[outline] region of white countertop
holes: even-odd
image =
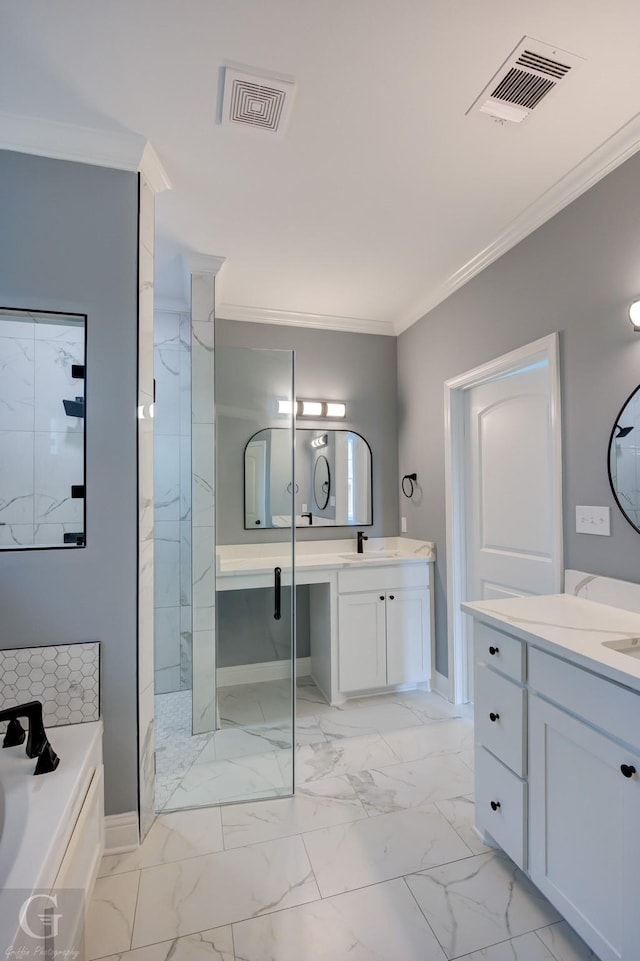
[[[392,565],[400,563],[431,563],[435,561],[435,545],[431,542],[399,537],[389,538],[371,538],[365,542],[363,554],[356,557],[356,538],[333,540],[298,542],[295,548],[295,569],[341,569],[366,565]],[[218,546],[216,553],[217,576],[221,577],[272,572],[275,566],[290,567],[291,542],[268,543]]]
[[[559,655],[602,676],[640,692],[640,658],[633,657],[606,646],[603,642],[631,641],[640,637],[640,614],[567,594],[545,595],[462,603],[462,610],[493,627],[504,630],[550,653]]]

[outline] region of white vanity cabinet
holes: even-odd
[[[339,571],[338,576],[338,628],[339,690],[345,694],[428,681],[431,673],[430,667],[431,607],[429,583],[429,566],[425,564],[397,564]]]
[[[640,941],[640,915],[636,906],[640,881],[640,777],[640,747],[629,746],[629,741],[640,744],[637,720],[640,709],[640,696],[539,651],[533,649],[531,688],[529,699],[529,797],[530,877],[594,950],[602,961],[638,959]],[[569,710],[545,698],[557,696],[558,672],[565,673],[572,671]],[[636,724],[628,728],[626,715],[635,708]]]
[[[596,953],[600,961],[636,961],[640,954],[640,913],[636,908],[640,883],[640,694],[530,642],[477,620],[474,624],[475,657],[476,787],[476,827],[506,851]]]

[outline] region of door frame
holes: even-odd
[[[555,591],[561,592],[563,577],[563,524],[561,406],[559,352],[559,335],[555,332],[446,381],[444,385],[446,532],[447,570],[448,667],[449,699],[456,704],[468,701],[467,668],[469,619],[461,610],[460,605],[465,598],[467,559],[465,534],[468,520],[468,506],[466,498],[464,461],[465,457],[465,394],[469,389],[540,360],[547,359],[549,370],[549,394],[551,425],[552,491],[554,521],[553,526],[553,578]]]

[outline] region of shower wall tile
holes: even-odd
[[[155,534],[154,569],[154,608],[180,607],[180,600],[179,570],[180,566],[180,525],[178,521],[166,522],[155,522],[154,528]]]
[[[180,690],[180,665],[169,667],[155,669],[155,675],[154,686],[155,694],[163,694],[175,692]]]
[[[180,496],[179,515],[181,521],[190,521],[192,513],[192,451],[191,432],[190,429],[188,435],[180,435],[179,460]]]
[[[72,378],[72,364],[84,364],[84,327],[72,325],[56,326],[45,324],[35,324],[35,416],[34,425],[36,431],[56,431],[84,433],[84,418],[68,417],[61,400],[85,396],[84,380]]]
[[[181,345],[180,342],[180,333],[181,315],[173,312],[163,311],[156,311],[154,317],[154,350],[161,348],[179,349]]]
[[[34,361],[35,351],[33,338],[19,338],[1,337],[0,342],[0,431],[5,430],[26,431],[33,430],[34,422]]]
[[[33,524],[34,510],[33,481],[34,464],[33,431],[12,431],[0,430],[0,449],[2,453],[0,460],[0,522],[8,524]]]
[[[155,626],[154,651],[154,661],[156,673],[167,668],[179,667],[180,663],[180,607],[158,609]]]
[[[190,607],[182,607],[180,610],[180,690],[190,690],[192,687],[192,650],[193,644],[192,621],[192,613]]]
[[[153,537],[154,523],[152,506],[154,496],[153,459],[154,420],[149,416],[138,417],[138,718],[139,816],[140,838],[144,839],[155,817],[154,734],[154,590],[156,551]],[[139,185],[138,312],[138,410],[148,414],[154,401],[154,362],[153,339],[154,227],[155,195],[144,176],[140,174]],[[160,542],[165,548],[165,575],[171,563],[171,543],[169,539]]]
[[[213,366],[214,336],[213,323],[200,323],[194,321],[192,328],[193,332],[192,351],[192,418],[194,424],[212,424],[214,419],[214,389]]]
[[[36,524],[57,522],[75,524],[77,530],[83,531],[84,509],[84,498],[71,498],[71,484],[84,485],[84,434],[58,431],[50,433],[46,431],[36,431],[33,436],[35,487],[34,518]]]
[[[176,435],[163,435],[154,431],[155,437],[154,468],[154,485],[155,517],[156,521],[179,521],[180,514],[180,437]]]
[[[191,523],[188,521],[184,522],[180,521],[180,605],[184,607],[190,607],[192,602],[192,583],[191,579],[192,565],[192,544]]]
[[[34,528],[33,524],[11,524],[0,521],[0,547],[15,547],[32,545],[34,542]],[[0,481],[0,490],[2,483],[1,478]]]
[[[154,426],[156,435],[165,434],[178,435],[180,431],[180,354],[176,349],[157,348],[154,352],[155,361],[154,370],[156,386],[156,398],[154,412]]]
[[[87,642],[74,644],[4,650],[0,651],[0,704],[9,707],[35,700],[42,701],[45,727],[50,727],[98,720],[100,716],[100,642]],[[7,725],[0,724],[0,734],[4,734]]]
[[[216,726],[216,681],[215,658],[215,631],[193,631],[193,659],[197,669],[194,673],[194,680],[192,697],[193,713],[193,733],[196,734],[214,730]]]
[[[179,336],[181,345],[191,351],[191,341],[192,337],[191,328],[191,314],[187,312],[179,315]]]
[[[214,493],[214,487],[212,481],[214,477],[214,432],[211,424],[193,424],[193,448],[192,461],[193,481],[192,494],[193,500],[192,507],[193,525],[203,527],[213,527],[215,502]]]

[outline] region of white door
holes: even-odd
[[[394,590],[387,592],[386,609],[387,641],[387,685],[397,685],[427,680],[429,676],[430,662],[430,652],[427,645],[427,626],[430,622],[428,592],[421,590]]]
[[[263,439],[259,441],[251,441],[247,446],[245,457],[245,508],[246,526],[265,526],[266,520],[266,443]]]
[[[562,500],[558,357],[557,335],[552,335],[445,383],[448,439],[447,454],[448,569],[449,671],[454,701],[472,700],[473,661],[471,620],[460,614],[461,601],[559,592],[562,586]]]
[[[553,499],[551,465],[551,432],[548,362],[540,361],[524,369],[513,372],[468,390],[466,444],[468,514],[467,519],[467,601],[530,594],[553,593],[555,588]]]

